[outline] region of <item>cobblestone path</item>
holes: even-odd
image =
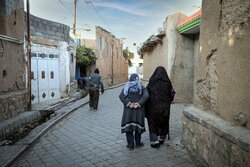
[[[100,167],[104,166],[109,167],[142,167],[146,166],[155,167],[193,167],[192,161],[185,150],[180,146],[181,126],[181,118],[184,105],[182,104],[173,104],[171,110],[171,140],[166,142],[158,149],[151,148],[149,140],[148,131],[142,135],[142,141],[145,145],[143,147],[132,150],[127,150],[125,135],[120,133],[120,125],[122,114],[122,104],[119,99],[119,94],[122,88],[120,87],[115,89],[109,90],[100,96],[100,102],[98,111],[89,111],[88,104],[72,113],[52,128],[19,158],[12,164],[12,167],[18,166],[19,167],[77,167]]]

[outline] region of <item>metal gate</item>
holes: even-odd
[[[31,68],[31,74],[32,94],[31,96],[32,100],[32,104],[36,103],[43,102],[53,99],[57,99],[60,98],[60,94],[59,87],[60,87],[59,82],[59,55],[52,54],[36,53],[32,53]]]

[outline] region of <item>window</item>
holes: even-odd
[[[59,55],[49,54],[49,58],[59,58]]]
[[[72,52],[71,55],[71,62],[74,62],[74,56]]]
[[[107,39],[105,42],[105,54],[108,55],[108,49],[109,45]]]
[[[81,42],[80,38],[77,38],[76,41],[76,47],[77,47],[81,46]]]
[[[118,51],[118,48],[116,48],[116,53],[117,59],[119,55]]]
[[[38,57],[43,58],[47,58],[49,56],[46,54],[38,54]]]
[[[100,36],[98,39],[98,46],[99,50],[102,50],[102,40]]]
[[[113,56],[113,46],[111,44],[110,51],[110,55]]]
[[[31,53],[31,57],[37,57],[37,54],[35,53]]]

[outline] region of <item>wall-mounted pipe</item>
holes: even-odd
[[[4,35],[1,35],[0,33],[0,40],[3,40],[16,43],[21,44],[23,44],[23,41],[15,38]]]

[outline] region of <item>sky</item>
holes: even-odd
[[[93,26],[100,26],[109,31],[118,38],[123,39],[124,43],[124,48],[128,47],[132,52],[136,52],[136,48],[152,35],[157,34],[157,30],[163,26],[163,23],[167,16],[174,13],[179,12],[189,16],[199,10],[198,6],[201,6],[201,0],[91,0],[95,7],[91,6],[91,4],[87,4],[88,0],[77,0],[77,18],[76,22],[78,30],[76,31],[83,33],[86,38],[90,38],[94,35]],[[74,0],[30,0],[30,12],[34,15],[46,19],[65,24],[73,27]],[[92,31],[85,31],[79,29],[92,29]]]

